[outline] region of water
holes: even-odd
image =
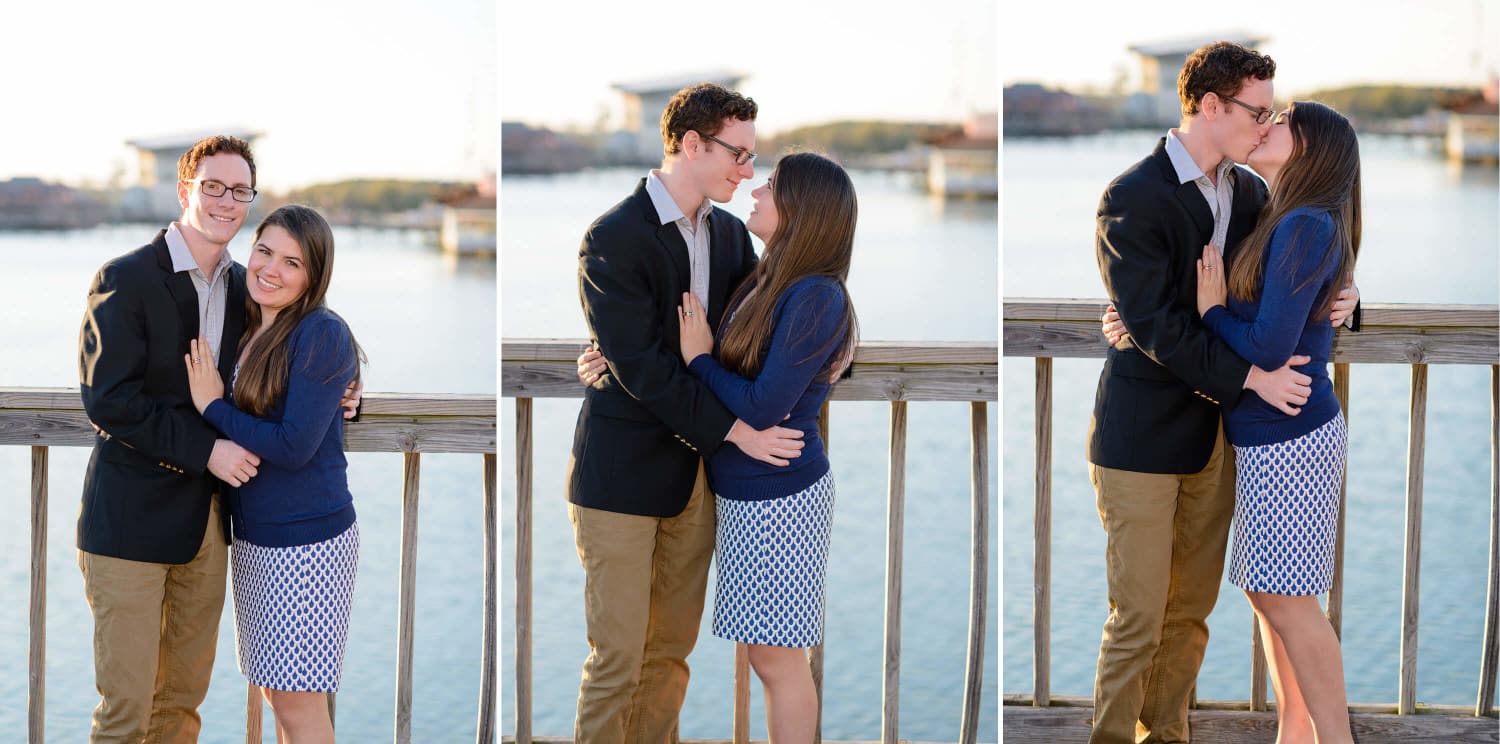
[[[947,203],[924,196],[908,176],[855,172],[861,214],[849,284],[865,340],[996,341],[997,216],[995,202]],[[959,733],[967,634],[970,513],[968,403],[915,403],[909,406],[900,725],[903,739],[955,742]],[[827,594],[823,731],[828,740],[873,740],[880,734],[886,483],[889,407],[886,403],[834,402],[830,422],[830,459],[839,489],[834,519]],[[586,338],[576,287],[577,246],[591,220],[629,193],[645,172],[610,170],[553,177],[506,177],[501,191],[503,337]],[[582,617],[583,579],[565,509],[563,474],[580,400],[538,399],[535,404],[533,730],[539,735],[571,735],[580,669],[588,650]],[[728,738],[732,732],[733,645],[709,633],[709,607],[691,664],[692,676],[680,723],[684,738]],[[998,591],[990,590],[980,740],[996,741]],[[513,684],[513,556],[502,556],[502,681]],[[502,477],[502,543],[514,544],[514,481]],[[502,399],[502,472],[512,473],[513,400]],[[766,737],[759,682],[752,682],[752,737]],[[726,208],[743,219],[751,211],[748,184]],[[505,696],[500,730],[515,731],[514,698]],[[996,447],[999,423],[992,407],[990,442]],[[992,558],[991,587],[999,575]]]
[[[415,233],[336,228],[337,264],[328,303],[345,317],[371,360],[365,372],[367,390],[385,392],[493,393],[496,376],[495,273],[493,261],[450,263]],[[472,741],[476,733],[482,614],[482,467],[480,455],[427,455],[422,458],[414,663],[413,740],[427,742]],[[89,280],[101,262],[150,240],[158,226],[131,225],[61,233],[0,233],[0,255],[5,255],[12,281],[0,323],[0,386],[76,387],[76,344]],[[397,605],[402,458],[397,454],[359,453],[349,455],[349,477],[361,524],[362,548],[337,723],[341,741],[388,741],[394,729]],[[93,685],[92,619],[85,601],[72,545],[87,448],[51,448],[48,529],[46,731],[50,741],[75,742],[87,739],[90,713],[98,698]],[[19,731],[25,728],[27,625],[30,461],[28,447],[0,447],[0,489],[11,517],[0,525],[0,594],[10,599],[0,607],[0,658],[11,673],[0,677],[0,696],[18,703],[0,709],[0,730]],[[202,707],[204,744],[244,741],[245,682],[235,666],[232,603],[226,598],[211,688]],[[229,249],[242,262],[247,255],[251,230],[244,230]]]
[[[1422,702],[1473,706],[1477,694],[1486,584],[1490,474],[1490,370],[1484,366],[1432,365],[1429,374],[1417,699]],[[1362,140],[1364,208],[1363,244],[1356,275],[1364,302],[1497,303],[1497,180],[1494,168],[1453,169],[1412,141],[1367,137]],[[1350,702],[1393,703],[1397,699],[1410,369],[1407,365],[1354,365],[1351,372],[1350,437],[1343,635],[1345,668]],[[1094,211],[1103,188],[1116,174],[1150,152],[1159,133],[1119,133],[1067,140],[1007,140],[1005,148],[1005,297],[1104,297],[1093,253]],[[1103,563],[1104,541],[1086,468],[1085,439],[1101,360],[1058,359],[1054,365],[1051,687],[1053,695],[1091,695],[1100,633],[1107,609]],[[1032,577],[1034,366],[1031,359],[1006,359],[1003,366],[1005,414],[1004,579],[1004,691],[1032,690]],[[1198,684],[1200,699],[1249,699],[1251,614],[1240,590],[1225,582],[1210,624],[1211,638]]]

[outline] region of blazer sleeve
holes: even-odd
[[[79,368],[81,397],[88,419],[107,436],[153,459],[165,461],[197,476],[205,471],[217,435],[210,426],[188,406],[173,406],[144,391],[149,365],[149,348],[146,316],[139,287],[133,286],[127,269],[114,262],[100,269],[91,284],[80,334]]]
[[[1097,258],[1108,293],[1136,347],[1183,382],[1226,408],[1237,403],[1251,365],[1205,329],[1195,309],[1179,304],[1173,260],[1159,216],[1160,208],[1141,187],[1122,186],[1113,183],[1101,200],[1097,215],[1096,246]]]
[[[586,235],[580,249],[579,288],[585,318],[617,382],[624,391],[642,404],[652,415],[698,450],[705,457],[711,456],[723,442],[736,418],[718,401],[708,387],[688,373],[674,345],[664,342],[666,323],[657,310],[657,293],[670,290],[654,286],[634,246],[611,235],[601,235],[597,226]]]
[[[289,469],[296,469],[308,463],[320,447],[339,414],[344,390],[356,371],[356,360],[351,340],[343,323],[333,318],[316,319],[294,335],[283,413],[281,419],[258,418],[236,408],[224,399],[213,400],[204,412],[204,418],[233,441],[272,464]]]
[[[1204,316],[1204,321],[1215,334],[1226,341],[1234,351],[1262,369],[1273,370],[1285,365],[1293,354],[1317,300],[1321,297],[1334,266],[1328,259],[1332,249],[1333,227],[1331,221],[1312,214],[1301,213],[1290,216],[1274,228],[1268,248],[1261,297],[1254,318],[1243,318],[1222,305],[1214,306]]]
[[[717,396],[737,417],[756,429],[765,429],[785,419],[836,349],[836,334],[844,316],[845,297],[837,285],[819,283],[790,292],[778,312],[768,350],[756,378],[748,380],[723,367],[710,354],[700,354],[688,365],[691,372],[709,385]]]

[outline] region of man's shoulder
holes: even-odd
[[[619,238],[642,233],[651,226],[643,214],[637,194],[633,193],[612,206],[600,215],[588,226],[585,235],[585,244],[597,244],[603,238],[606,245],[611,238]]]
[[[1162,168],[1157,155],[1153,153],[1132,164],[1113,179],[1105,189],[1104,198],[1127,198],[1152,194],[1170,192],[1172,184],[1163,177]]]
[[[161,273],[156,244],[151,242],[110,259],[101,266],[98,273],[102,277],[107,276],[119,281],[137,280]]]

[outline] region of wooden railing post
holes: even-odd
[[[253,684],[247,684],[246,715],[246,744],[261,744],[263,740],[262,736],[263,722],[263,700],[261,688]]]
[[[808,658],[817,704],[813,744],[821,744],[822,740],[824,662],[827,638],[825,618],[825,630],[823,642],[809,649]],[[831,457],[831,444],[829,436],[830,412],[830,402],[826,399],[820,407],[818,421],[820,438],[822,439],[825,455]]]
[[[1494,714],[1496,667],[1500,660],[1500,611],[1500,365],[1492,365],[1491,402],[1491,515],[1489,539],[1490,550],[1488,572],[1488,585],[1479,688],[1475,711],[1475,716],[1488,716]]]
[[[1345,471],[1342,475],[1336,530],[1334,563],[1332,583],[1328,594],[1326,615],[1336,635],[1341,639],[1342,603],[1344,584],[1343,568],[1345,549],[1345,534],[1348,485],[1347,481],[1348,473],[1346,453]],[[1346,430],[1350,431],[1349,390],[1350,364],[1337,362],[1334,366],[1334,377],[1333,382],[1335,395],[1345,418]]]
[[[532,492],[533,468],[533,398],[517,398],[515,403],[516,417],[516,511],[515,640],[516,690],[515,694],[516,744],[531,744],[532,738],[532,571],[533,549],[532,540],[533,496]]]
[[[1267,684],[1267,669],[1265,640],[1262,634],[1257,616],[1252,612],[1252,650],[1250,711],[1266,711],[1268,707]]]
[[[498,590],[497,478],[498,474],[497,455],[493,453],[483,453],[482,459],[483,494],[484,570],[483,622],[481,644],[481,688],[476,739],[477,744],[493,744],[496,738],[495,726]]]
[[[987,604],[989,527],[988,520],[989,492],[989,459],[987,405],[985,401],[973,401],[971,405],[971,492],[972,498],[970,611],[963,709],[959,740],[960,744],[975,744],[979,737],[978,726],[982,697]]]
[[[29,628],[28,701],[28,735],[30,744],[43,744],[45,726],[46,582],[48,486],[48,469],[49,451],[47,446],[31,446],[31,538]]]
[[[1052,357],[1037,357],[1036,362],[1035,401],[1035,496],[1034,519],[1034,706],[1042,708],[1050,706],[1050,556],[1051,488],[1052,402]]]
[[[412,718],[414,619],[418,525],[418,503],[420,472],[420,453],[406,452],[404,456],[404,478],[402,506],[399,582],[399,601],[395,728],[395,740],[397,744],[410,744]]]
[[[750,744],[749,726],[750,712],[748,647],[743,643],[737,643],[733,646],[735,650],[734,671],[733,740],[733,744]]]
[[[891,404],[891,418],[889,459],[889,497],[888,501],[883,680],[882,744],[897,744],[899,733],[899,702],[900,646],[905,468],[907,414],[907,400],[893,400]]]
[[[1418,639],[1419,591],[1424,460],[1425,454],[1425,419],[1427,395],[1427,364],[1413,364],[1410,411],[1406,506],[1400,673],[1398,692],[1398,713],[1404,715],[1415,713]]]

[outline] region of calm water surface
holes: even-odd
[[[336,228],[337,266],[327,302],[347,320],[371,360],[365,372],[367,390],[383,392],[493,393],[495,389],[495,262],[451,264],[417,234]],[[413,740],[423,742],[472,742],[476,729],[482,613],[482,467],[479,455],[429,455],[422,457],[414,666]],[[76,346],[88,283],[101,262],[151,240],[159,226],[133,225],[63,233],[0,233],[0,255],[5,256],[12,281],[0,327],[0,386],[77,387]],[[349,479],[361,523],[362,549],[337,724],[340,741],[389,741],[394,728],[398,572],[402,459],[398,454],[350,454]],[[93,685],[92,624],[76,562],[74,532],[87,448],[59,447],[50,449],[46,730],[50,742],[79,742],[87,739],[90,713],[98,698]],[[12,673],[0,676],[0,697],[15,703],[0,708],[0,730],[20,733],[26,726],[27,601],[29,581],[29,449],[0,447],[0,490],[11,518],[0,523],[0,617],[0,661]],[[211,688],[202,711],[204,743],[244,742],[245,681],[236,668],[231,599],[226,600]],[[246,228],[231,246],[231,253],[243,263],[252,231]]]
[[[1488,546],[1490,470],[1490,370],[1484,366],[1432,365],[1429,372],[1417,698],[1422,702],[1473,706],[1478,688]],[[1499,302],[1497,178],[1494,168],[1453,169],[1415,142],[1369,137],[1362,139],[1364,208],[1363,241],[1356,276],[1364,302],[1462,303],[1493,304]],[[1355,365],[1351,371],[1350,442],[1343,637],[1345,669],[1351,702],[1392,703],[1397,700],[1410,370],[1406,365]],[[1007,141],[1005,149],[1005,297],[1104,297],[1093,252],[1094,211],[1103,188],[1116,174],[1149,153],[1160,133],[1123,133],[1067,140]],[[1060,359],[1054,365],[1051,686],[1053,695],[1091,695],[1100,631],[1108,610],[1103,565],[1104,541],[1086,468],[1085,440],[1101,360]],[[1003,368],[1006,429],[1004,445],[1004,691],[1032,690],[1033,463],[1034,365],[1031,359],[1006,359]],[[1211,639],[1198,685],[1202,699],[1249,699],[1251,614],[1240,590],[1225,582],[1210,624]]]
[[[995,341],[997,336],[997,203],[948,203],[928,199],[907,177],[854,172],[861,216],[849,284],[864,340]],[[958,740],[967,636],[970,513],[968,403],[915,403],[908,408],[908,439],[900,727],[902,738],[930,741]],[[830,415],[830,458],[838,486],[827,589],[823,731],[826,739],[871,740],[880,737],[888,404],[835,402]],[[503,337],[586,337],[577,297],[576,274],[578,241],[591,220],[631,192],[644,171],[611,170],[556,177],[504,178],[501,193]],[[535,405],[534,727],[538,735],[571,735],[580,667],[588,651],[583,621],[583,578],[565,509],[563,474],[580,400],[538,399]],[[691,663],[692,677],[680,722],[684,738],[728,738],[732,732],[732,644],[709,634],[710,607]],[[513,680],[513,563],[509,552],[502,559],[503,681]],[[984,699],[997,700],[997,594],[990,591]],[[514,482],[502,477],[502,541],[513,544]],[[502,470],[511,473],[514,450],[508,441],[514,403],[502,399]],[[750,212],[749,186],[763,183],[767,171],[760,169],[755,180],[742,186],[728,209],[743,219]],[[752,683],[752,736],[766,736],[758,682]],[[980,740],[998,740],[995,705],[983,707]],[[514,731],[513,697],[505,696],[501,731]],[[997,446],[998,424],[991,408],[991,447]]]

